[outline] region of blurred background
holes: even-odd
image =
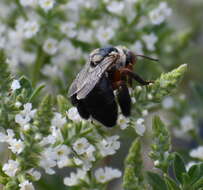
[[[147,132],[142,139],[144,145],[143,157],[146,169],[152,169],[152,164],[147,155],[150,149],[151,137],[150,129],[152,114],[159,113],[164,120],[171,131],[172,137],[173,149],[183,153],[187,162],[192,160],[189,156],[190,150],[202,144],[203,144],[203,121],[202,117],[203,103],[203,26],[202,22],[203,18],[203,0],[174,0],[170,1],[148,0],[129,0],[119,1],[103,0],[99,1],[89,0],[84,1],[80,0],[58,0],[46,5],[42,2],[39,6],[36,0],[1,0],[0,5],[0,47],[6,50],[8,57],[8,63],[14,76],[19,76],[24,75],[32,79],[33,86],[36,86],[44,82],[47,86],[43,93],[49,92],[54,95],[61,94],[66,96],[68,87],[87,59],[89,52],[96,48],[105,46],[109,44],[114,45],[121,45],[126,47],[137,53],[159,58],[159,62],[151,62],[147,60],[138,60],[135,69],[143,78],[153,80],[157,78],[163,72],[169,71],[181,64],[188,63],[188,71],[179,88],[174,94],[167,97],[151,112],[143,115],[147,121]],[[123,160],[134,137],[130,130],[121,134],[122,145],[116,156],[109,158],[108,164],[123,169]],[[67,170],[58,172],[61,174],[42,178],[38,183],[37,189],[41,190],[50,189],[68,189],[62,184],[63,176],[67,174]],[[111,190],[114,185],[117,190],[120,183],[119,180],[115,183],[109,185]],[[157,15],[158,7],[162,11]]]

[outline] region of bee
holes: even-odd
[[[132,86],[132,81],[135,80],[142,85],[148,85],[153,81],[147,81],[143,79],[137,74],[133,72],[133,66],[136,62],[136,58],[139,56],[150,59],[156,61],[158,60],[142,55],[137,55],[128,49],[124,47],[118,46],[115,47],[111,46],[107,46],[107,47],[95,49],[90,54],[87,62],[84,66],[82,70],[78,73],[75,79],[72,83],[69,89],[68,94],[70,98],[73,105],[76,106],[79,113],[82,118],[87,119],[92,118],[96,120],[102,124],[107,127],[111,127],[115,126],[117,121],[118,115],[118,104],[119,104],[122,114],[127,117],[131,115],[131,99],[129,91],[128,86]],[[113,93],[116,91],[117,96]]]

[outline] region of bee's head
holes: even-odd
[[[112,46],[107,46],[107,47],[96,49],[91,52],[90,57],[90,63],[92,67],[95,67],[96,66],[104,60],[104,59],[109,57],[110,56],[114,56],[118,57],[119,53],[119,51],[117,50],[118,49]]]
[[[117,60],[117,65],[116,63],[117,68],[124,67],[133,62],[134,62],[135,58],[134,54],[128,49],[125,47],[121,46],[117,46],[116,49],[118,50],[120,58]]]

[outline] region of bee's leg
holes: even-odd
[[[124,83],[120,83],[123,85],[120,85],[119,89],[118,87],[118,94],[117,96],[119,105],[121,109],[122,114],[127,117],[128,116],[130,116],[131,110],[131,99],[127,85]]]
[[[137,74],[133,72],[129,69],[128,68],[124,68],[119,71],[124,75],[127,75],[138,82],[142,85],[150,85],[148,84],[153,83],[153,81],[146,81],[143,79]]]
[[[78,100],[76,97],[76,95],[74,95],[71,97],[71,101],[73,105],[77,107],[78,112],[82,118],[87,119],[89,119],[90,115],[91,114],[87,111],[84,101],[86,100],[84,99],[85,100],[81,99],[83,100]]]

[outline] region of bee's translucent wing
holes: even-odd
[[[112,57],[110,56],[106,58],[100,63],[97,66],[93,67],[91,66],[89,61],[85,64],[84,68],[80,71],[71,85],[69,89],[68,96],[70,97],[75,94],[77,93],[77,99],[81,99],[85,98],[88,94],[95,86],[103,74],[112,63],[114,63],[115,59],[115,57]]]

